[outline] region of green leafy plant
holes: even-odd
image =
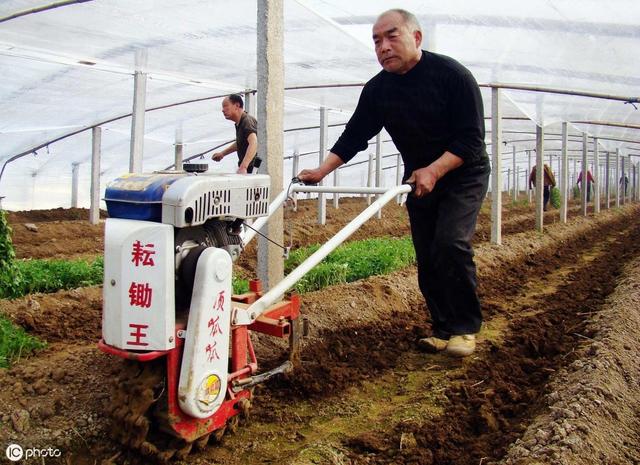
[[[16,265],[15,254],[11,237],[12,230],[7,220],[5,211],[0,210],[0,296],[13,298],[19,296],[23,281],[20,271]]]
[[[8,368],[13,362],[18,360],[22,356],[46,347],[46,343],[28,334],[21,328],[16,326],[4,317],[0,315],[0,368]]]
[[[347,282],[348,264],[334,263],[321,263],[315,267],[296,284],[295,291],[299,293],[305,293],[321,289],[329,286]]]
[[[24,260],[15,262],[23,279],[19,291],[19,295],[24,295],[36,292],[50,293],[63,289],[68,289],[99,284],[103,282],[103,258],[99,257],[92,261],[82,259],[76,260],[61,260],[57,259],[51,260]]]
[[[400,238],[383,237],[350,242],[343,245],[327,256],[323,262],[311,270],[295,287],[296,291],[302,293],[320,289],[327,286],[347,282],[351,282],[371,276],[385,274],[409,265],[415,262],[415,254],[412,242],[410,237]],[[299,265],[321,246],[317,244],[293,251],[285,264],[285,272],[288,273]]]
[[[550,202],[553,207],[557,209],[560,208],[561,201],[560,197],[560,190],[556,187],[552,187],[550,191]]]
[[[249,284],[248,280],[238,278],[234,276],[233,275],[232,282],[233,294],[243,294],[249,291]]]
[[[375,275],[385,274],[409,265],[415,262],[415,254],[410,237],[400,238],[383,237],[350,242],[341,246],[332,253],[321,263],[313,269],[295,286],[295,290],[300,293],[313,291],[332,285],[354,281]],[[15,284],[10,295],[0,288],[0,297],[16,297],[36,292],[50,293],[65,289],[101,284],[103,279],[103,258],[99,257],[92,261],[82,259],[76,260],[14,260],[15,273],[21,277],[19,282],[11,281]],[[320,245],[316,244],[293,251],[285,263],[285,272],[288,273],[319,249]],[[233,277],[233,292],[238,295],[249,291],[249,285],[247,280]]]

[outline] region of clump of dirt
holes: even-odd
[[[315,341],[304,348],[300,366],[289,375],[275,379],[268,387],[275,393],[279,393],[289,399],[332,396],[357,382],[377,376],[383,370],[396,365],[399,358],[412,347],[418,337],[427,333],[429,328],[424,317],[393,311],[389,315],[388,321],[357,327],[340,327],[322,332]]]
[[[104,414],[104,406],[109,400],[107,387],[113,368],[113,360],[98,352],[94,344],[75,344],[71,341],[65,343],[53,343],[44,352],[7,370],[0,370],[0,439],[3,444],[18,443],[24,448],[35,447],[39,448],[46,447],[60,448],[68,461],[59,463],[77,463],[68,452],[77,445],[93,441],[102,436],[109,427]]]
[[[63,221],[43,222],[36,225],[38,231],[32,231],[23,224],[12,224],[13,233],[12,238],[17,258],[30,258],[37,259],[48,258],[67,259],[85,257],[91,257],[104,253],[104,222],[93,226],[87,221],[74,220],[76,221]]]
[[[48,342],[65,341],[77,342],[82,341],[98,341],[101,335],[102,297],[102,287],[94,286],[90,287],[59,291],[51,294],[32,294],[28,296],[12,300],[0,300],[0,314],[7,316],[10,320],[26,329],[29,333],[35,335]]]

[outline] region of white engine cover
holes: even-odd
[[[168,187],[162,198],[162,222],[180,228],[201,225],[208,219],[218,217],[233,217],[247,219],[268,215],[270,176],[262,174],[249,175],[233,174],[218,174],[201,174],[197,176],[187,176],[176,181]]]
[[[150,351],[155,350],[168,350],[174,348],[175,317],[174,302],[175,283],[174,258],[174,230],[172,226],[159,223],[110,218],[106,220],[105,238],[102,329],[104,339],[107,344],[121,349]]]
[[[229,346],[231,327],[232,261],[228,252],[217,248],[208,248],[203,251],[198,260],[195,277],[186,335],[178,389],[179,407],[186,413],[197,418],[208,418],[220,407],[225,398],[227,387]]]

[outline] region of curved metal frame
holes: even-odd
[[[627,103],[640,103],[640,98],[616,95],[555,88],[503,83],[489,83],[487,84],[479,84],[479,87],[517,90],[524,91],[549,93],[619,101]],[[128,113],[93,124],[55,138],[26,150],[5,160],[0,171],[0,183],[6,166],[10,163],[20,158],[33,153],[56,142],[103,125],[132,116],[132,113]],[[312,89],[362,87],[365,83],[344,83],[338,84],[295,86],[285,87],[285,91],[307,90]],[[230,94],[221,94],[203,98],[187,100],[146,109],[145,113],[187,104],[227,97]],[[609,126],[633,129],[640,129],[640,126],[616,122],[602,121],[577,121],[571,123]],[[222,144],[186,158],[185,162],[201,156],[229,142]],[[286,132],[318,128],[313,126],[286,129]],[[255,93],[256,89],[248,89],[243,93]],[[519,119],[519,117],[506,118],[504,119]],[[609,139],[600,135],[599,139]],[[330,126],[339,126],[343,123]],[[523,121],[528,119],[522,117]]]

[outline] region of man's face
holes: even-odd
[[[222,102],[222,112],[224,116],[227,120],[232,120],[239,110],[239,105],[232,103],[228,98],[224,98]]]
[[[420,31],[411,32],[405,23],[404,18],[398,13],[393,12],[382,15],[373,26],[373,38],[377,57],[379,62],[386,71],[397,74],[403,74],[410,70],[420,59],[421,55],[420,47],[422,36]]]

